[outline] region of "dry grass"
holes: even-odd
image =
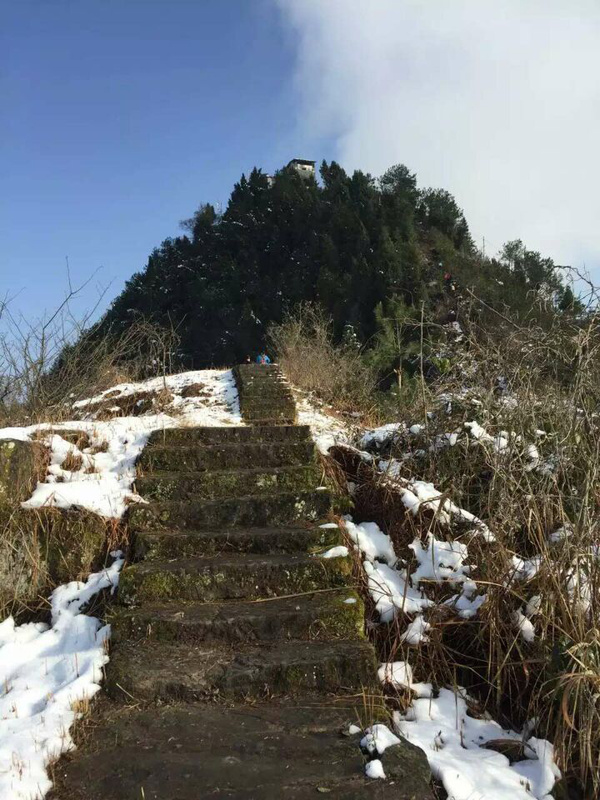
[[[162,376],[173,372],[178,339],[176,331],[156,326],[143,319],[137,319],[124,331],[91,337],[78,327],[66,332],[64,319],[49,328],[43,323],[28,326],[11,320],[0,337],[0,427],[11,425],[28,425],[40,422],[59,422],[73,418],[72,406],[75,401],[90,397],[119,383],[139,381],[146,378]]]
[[[355,499],[354,519],[376,520],[392,537],[397,554],[413,569],[414,557],[408,545],[432,532],[436,538],[467,542],[475,581],[488,598],[474,619],[464,620],[439,604],[424,616],[431,625],[430,642],[415,648],[399,641],[410,619],[401,613],[391,625],[379,625],[371,617],[372,635],[383,659],[410,661],[417,679],[443,685],[465,685],[498,719],[516,727],[536,717],[536,735],[548,738],[555,746],[559,763],[581,796],[592,799],[600,795],[600,480],[600,326],[595,315],[585,322],[563,320],[549,331],[500,319],[493,334],[472,323],[460,344],[451,345],[453,369],[435,386],[429,386],[402,418],[423,424],[422,434],[401,436],[385,457],[412,456],[402,462],[401,480],[427,480],[457,505],[483,519],[497,538],[493,543],[472,535],[471,527],[455,520],[450,527],[429,510],[415,517],[407,513],[394,482],[357,460],[349,451],[335,454],[352,480],[361,483]],[[536,640],[525,642],[512,617],[538,595],[539,611],[532,618]],[[539,558],[539,570],[529,578],[516,578],[513,557]],[[492,440],[476,440],[465,431],[464,423],[476,419],[492,435]],[[456,586],[427,586],[428,594],[439,602],[456,593]],[[451,447],[436,447],[437,436],[459,431],[458,443]],[[494,438],[503,431],[512,432],[505,449],[498,453]],[[572,533],[558,542],[549,535],[567,524]],[[537,466],[532,467],[530,443],[540,451]],[[394,702],[403,707],[409,698],[394,693]],[[504,376],[501,391],[496,377]]]
[[[376,400],[377,380],[376,372],[364,361],[361,349],[353,344],[339,345],[334,344],[333,329],[331,322],[321,307],[308,303],[300,305],[282,324],[270,326],[269,335],[278,362],[286,376],[296,388],[334,407],[336,411],[358,413],[374,422],[377,418],[378,409]]]

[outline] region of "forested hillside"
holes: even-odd
[[[284,168],[271,179],[257,168],[235,185],[225,212],[219,215],[210,204],[201,205],[192,218],[182,223],[186,235],[165,240],[150,256],[145,269],[134,274],[101,321],[89,334],[92,339],[109,332],[118,335],[140,315],[157,324],[176,327],[180,340],[179,362],[188,367],[237,362],[263,346],[268,325],[280,322],[285,312],[303,301],[317,301],[333,319],[336,337],[350,336],[361,345],[372,346],[386,320],[411,313],[411,307],[427,317],[452,304],[443,302],[456,290],[469,290],[494,309],[508,306],[522,319],[542,296],[549,311],[572,306],[572,292],[562,284],[552,261],[525,247],[520,241],[509,242],[497,258],[486,258],[473,243],[464,214],[450,193],[442,189],[418,189],[416,176],[403,165],[393,166],[378,180],[358,170],[349,176],[337,163],[321,163],[320,180],[302,178],[291,167]]]

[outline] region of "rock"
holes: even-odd
[[[8,613],[16,613],[34,603],[48,583],[47,566],[42,554],[42,548],[31,512],[13,508],[6,504],[0,508],[0,612],[3,616]]]
[[[52,508],[42,508],[28,513],[36,517],[38,533],[47,567],[48,574],[52,582],[58,584],[86,578],[90,572],[103,563],[107,541],[107,522],[101,517],[91,512],[78,508],[67,510]]]
[[[0,509],[0,610],[9,608],[16,613],[39,602],[40,598],[47,596],[57,585],[74,580],[86,578],[90,571],[102,564],[106,550],[107,536],[107,526],[104,519],[90,512],[77,509],[67,511],[53,508],[31,509],[16,508],[5,505]]]
[[[401,742],[386,749],[381,758],[387,779],[401,785],[403,790],[408,796],[412,795],[416,798],[422,797],[423,786],[428,785],[431,780],[431,773],[425,752],[402,737]]]
[[[2,439],[0,443],[0,504],[8,504],[15,505],[29,498],[37,482],[38,476],[45,466],[46,450],[40,443],[13,439]]]

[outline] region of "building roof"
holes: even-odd
[[[288,166],[295,165],[303,165],[315,167],[316,161],[314,161],[303,159],[293,158],[288,164]]]

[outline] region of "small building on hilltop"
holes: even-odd
[[[305,178],[314,177],[315,175],[315,161],[295,158],[288,163],[287,167],[295,170],[301,177]]]

